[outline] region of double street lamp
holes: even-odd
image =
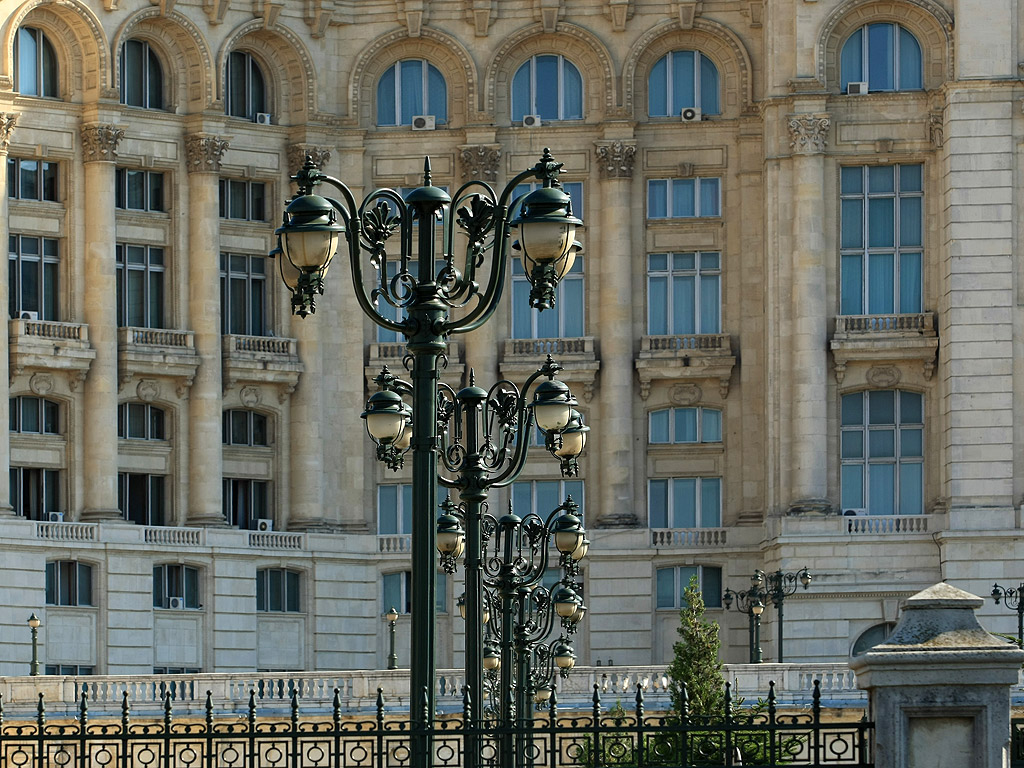
[[[994,584],[991,595],[996,605],[1003,603],[1006,608],[1017,613],[1017,640],[1018,646],[1024,648],[1024,581],[1016,589],[1003,587],[998,584]]]
[[[488,487],[509,484],[522,467],[534,420],[544,430],[547,447],[571,468],[586,436],[581,419],[573,416],[571,393],[551,376],[539,385],[524,419],[525,388],[519,395],[507,387],[489,397],[473,385],[458,394],[439,386],[450,336],[478,329],[492,316],[503,293],[514,249],[521,258],[531,286],[530,305],[540,310],[554,306],[557,283],[569,270],[580,247],[574,237],[580,222],[558,180],[562,165],[545,149],[537,164],[513,177],[499,194],[483,181],[468,181],[452,196],[432,183],[429,160],[425,161],[423,183],[404,198],[391,188],[372,191],[359,205],[347,185],[317,169],[310,157],[293,178],[299,189],[286,206],[275,251],[281,277],[291,293],[293,313],[303,317],[315,311],[315,298],[324,292],[324,278],[337,250],[346,246],[350,271],[360,309],[379,327],[404,335],[411,360],[409,384],[383,373],[363,415],[380,459],[398,469],[407,450],[412,454],[412,555],[410,676],[414,758],[419,766],[432,764],[431,743],[427,730],[435,710],[434,610],[437,483],[458,488],[466,511],[467,601],[467,680],[475,680],[483,658],[471,659],[471,636],[481,633],[482,592],[474,583],[482,540],[478,518]],[[481,437],[477,422],[488,406],[493,413],[517,414],[520,422],[503,448]],[[444,451],[446,467],[459,473],[454,480],[437,475],[442,433],[460,447]],[[513,204],[515,187],[530,179],[543,185]],[[341,199],[326,198],[313,192],[323,183],[336,188]],[[493,463],[499,455],[512,459],[512,472]],[[462,256],[456,256],[456,234],[465,237]],[[470,696],[479,701],[481,686],[470,683]],[[464,426],[455,426],[457,409],[462,408]],[[438,252],[437,221],[443,230]],[[465,442],[455,439],[465,428]],[[409,394],[411,409],[402,399]],[[381,300],[392,308],[380,309]]]
[[[784,618],[783,611],[785,598],[795,593],[800,586],[806,590],[812,582],[812,576],[805,567],[795,573],[778,570],[770,574],[757,568],[750,579],[750,589],[742,592],[735,592],[728,588],[722,596],[726,609],[730,609],[735,599],[738,610],[748,614],[750,639],[750,663],[761,663],[762,659],[760,644],[760,618],[768,601],[777,609],[777,663],[784,662]]]
[[[749,663],[754,664],[762,663],[763,658],[760,643],[760,631],[761,617],[765,608],[764,600],[765,596],[763,590],[753,586],[751,589],[737,592],[727,588],[723,595],[723,604],[727,610],[731,609],[735,601],[736,608],[739,612],[744,613],[748,616],[748,633]]]

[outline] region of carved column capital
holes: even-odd
[[[80,132],[83,148],[84,162],[94,162],[98,161],[111,162],[116,161],[118,144],[125,134],[124,130],[113,125],[105,124],[90,124],[81,126]]]
[[[193,134],[185,137],[185,144],[188,172],[193,173],[219,173],[223,156],[229,145],[227,140],[214,136],[202,134]]]
[[[17,113],[0,112],[0,153],[5,153],[8,151],[11,138],[18,116]]]
[[[605,179],[627,179],[632,178],[636,155],[636,145],[618,140],[608,143],[596,143],[596,152],[600,165],[601,176]]]
[[[302,168],[308,158],[318,170],[323,170],[324,166],[330,161],[333,150],[329,147],[318,146],[307,144],[293,144],[288,146],[288,167],[290,171],[294,172]]]
[[[460,159],[463,180],[480,180],[488,182],[495,182],[497,178],[502,151],[499,145],[469,145],[460,147]]]
[[[815,154],[824,152],[826,144],[828,132],[831,126],[830,116],[821,114],[815,115],[790,115],[788,122],[788,128],[790,136],[790,148],[799,154]]]

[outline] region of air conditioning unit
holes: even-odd
[[[255,121],[257,124],[264,125],[271,125],[271,113],[261,113],[256,113]]]
[[[868,510],[865,508],[846,508],[843,512],[843,516],[851,517],[852,516],[864,516],[868,515]]]
[[[426,131],[435,130],[436,124],[436,118],[432,115],[417,115],[412,118],[411,126],[413,131]]]
[[[262,532],[266,532],[273,531],[273,525],[274,527],[273,519],[262,518],[256,520],[256,530]]]
[[[185,608],[184,598],[180,597],[170,597],[168,601],[168,608],[180,610]]]
[[[35,321],[39,319],[39,313],[36,311],[23,311],[19,314],[20,319],[27,320],[31,320]]]
[[[682,122],[698,122],[702,120],[702,112],[700,108],[694,107],[690,107],[681,109],[681,116]]]
[[[847,88],[847,95],[864,95],[868,94],[868,82],[849,82]]]
[[[48,512],[46,516],[47,522],[64,522],[65,514],[64,512],[56,512],[52,511]]]
[[[540,127],[542,124],[541,115],[525,115],[522,120],[523,127],[532,128]]]

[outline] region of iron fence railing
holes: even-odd
[[[757,766],[761,768],[847,766],[871,768],[872,722],[822,722],[819,687],[816,681],[811,710],[795,713],[778,711],[773,684],[766,699],[751,707],[734,706],[728,685],[721,717],[646,713],[642,688],[638,690],[629,712],[617,704],[607,709],[596,684],[590,711],[562,712],[554,694],[546,711],[502,727],[486,719],[473,726],[468,697],[461,713],[439,717],[427,726],[392,711],[379,691],[374,715],[366,717],[344,717],[339,692],[328,715],[302,716],[299,692],[292,690],[289,717],[269,718],[259,714],[260,693],[251,690],[246,708],[215,712],[212,694],[207,694],[203,716],[176,718],[172,694],[163,698],[162,717],[134,720],[128,690],[123,691],[120,718],[90,719],[88,695],[82,695],[75,720],[48,721],[42,693],[33,719],[5,720],[0,700],[0,768],[59,766],[78,768],[381,768],[402,768],[425,763],[414,751],[414,734],[429,734],[435,766],[442,768],[462,767],[468,736],[479,739],[484,767],[496,766],[500,755],[514,755],[515,768],[614,768],[658,766]]]
[[[1011,768],[1024,768],[1024,718],[1015,718],[1011,720],[1011,747],[1010,764]]]

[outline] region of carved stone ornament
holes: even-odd
[[[636,144],[628,144],[621,141],[615,141],[610,143],[596,145],[596,151],[600,166],[602,177],[608,179],[620,178],[627,179],[632,178],[636,155]]]
[[[53,391],[54,385],[53,375],[46,373],[35,373],[30,377],[29,384],[30,390],[37,395],[42,396],[47,395]]]
[[[607,0],[608,11],[612,24],[613,30],[618,32],[625,31],[628,19],[631,18],[634,12],[633,5],[633,0]]]
[[[261,394],[258,388],[253,386],[247,386],[240,389],[239,396],[241,401],[244,406],[251,408],[259,404],[261,399]]]
[[[894,386],[900,382],[901,378],[901,373],[900,369],[894,366],[874,366],[867,371],[866,378],[868,382],[873,386],[881,388],[888,388]]]
[[[494,10],[492,0],[466,0],[467,8],[469,19],[472,23],[474,27],[474,32],[477,37],[487,37]]]
[[[830,118],[825,115],[801,115],[789,117],[788,127],[791,139],[789,147],[798,153],[805,154],[823,153],[825,149],[827,136],[831,123]]]
[[[484,145],[475,145],[460,147],[460,160],[462,168],[462,179],[467,180],[471,179],[491,182],[496,182],[502,153],[500,146]]]
[[[308,158],[318,170],[322,170],[332,157],[332,148],[303,144],[293,144],[288,147],[288,166],[292,173],[302,168]]]
[[[113,162],[117,156],[117,145],[125,134],[124,130],[113,125],[86,125],[81,127],[80,132],[83,148],[84,162],[102,161]]]
[[[139,399],[145,402],[151,402],[160,396],[160,387],[159,382],[153,379],[142,379],[138,384],[136,388],[136,392]]]
[[[669,391],[669,400],[674,404],[682,406],[686,406],[693,405],[701,401],[703,393],[701,387],[695,384],[676,384]]]
[[[944,140],[943,116],[941,111],[929,113],[929,124],[930,142],[937,148],[942,148]]]
[[[190,135],[185,137],[185,145],[188,171],[197,173],[210,172],[218,173],[221,169],[222,158],[229,145],[227,141],[214,136],[206,135]]]
[[[12,134],[18,117],[18,113],[12,113],[0,112],[0,152],[6,153],[8,150]]]

